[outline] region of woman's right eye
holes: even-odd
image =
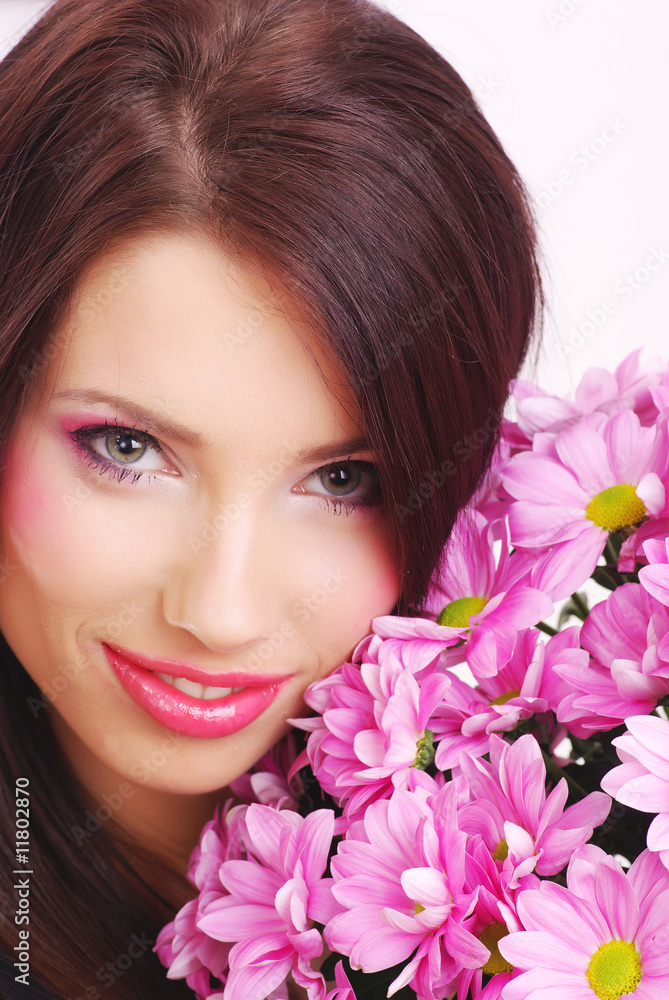
[[[132,473],[134,483],[149,472],[164,471],[165,461],[161,456],[162,448],[156,439],[146,431],[121,425],[110,425],[106,422],[101,425],[80,427],[71,432],[71,437],[77,446],[83,460],[89,465],[98,469],[101,474],[121,481]],[[149,464],[137,465],[145,456]]]

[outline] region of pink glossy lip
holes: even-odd
[[[180,734],[203,738],[217,738],[237,732],[255,720],[271,703],[292,675],[272,676],[261,676],[238,672],[211,673],[193,666],[131,652],[103,642],[102,647],[109,663],[124,689],[136,703],[153,718],[172,731]],[[157,672],[185,678],[206,685],[244,689],[220,698],[208,700],[199,699],[180,691],[156,676]]]

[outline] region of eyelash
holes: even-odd
[[[141,477],[148,476],[154,479],[158,478],[147,470],[135,471],[130,465],[124,467],[110,459],[106,459],[87,446],[85,442],[105,437],[111,434],[132,434],[155,449],[158,453],[162,452],[162,448],[156,439],[147,432],[140,429],[123,425],[109,424],[106,420],[104,424],[82,427],[71,432],[70,436],[76,444],[82,446],[79,450],[82,458],[89,466],[97,469],[101,475],[110,476],[120,482],[129,475],[133,476],[131,483],[137,482]]]
[[[377,493],[369,497],[361,497],[354,499],[341,498],[322,494],[315,494],[320,499],[324,500],[327,506],[333,514],[340,514],[343,510],[347,515],[351,513],[368,513],[381,505],[382,500],[379,485],[377,480]],[[377,474],[376,466],[370,462],[358,460],[353,460],[349,458],[318,467],[309,475],[315,475],[320,472],[332,470],[344,465],[354,465],[365,471]]]
[[[123,425],[109,424],[106,420],[103,424],[78,428],[70,433],[71,439],[80,446],[79,451],[83,461],[102,475],[110,476],[120,482],[132,474],[131,485],[146,476],[155,479],[160,478],[147,470],[135,471],[130,465],[125,468],[110,459],[105,459],[85,443],[112,434],[132,434],[161,454],[163,450],[157,440],[149,433],[140,429]],[[370,497],[362,497],[355,499],[314,494],[325,502],[331,513],[336,514],[368,511],[380,505],[381,497],[379,493]],[[356,465],[368,472],[376,473],[376,467],[369,462],[348,459],[318,467],[310,475],[333,469],[346,464]]]

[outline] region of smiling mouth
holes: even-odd
[[[143,654],[132,654],[103,642],[101,646],[108,662],[121,687],[134,703],[158,723],[175,733],[200,738],[219,738],[241,730],[258,718],[274,701],[279,693],[291,679],[292,675],[277,677],[265,677],[237,672],[215,675],[217,680],[228,680],[228,685],[215,685],[204,683],[211,675],[195,667],[147,657]],[[180,670],[202,677],[203,681],[181,675]],[[157,668],[166,666],[172,673]]]
[[[229,695],[244,690],[244,687],[224,687],[200,684],[184,677],[175,677],[168,674],[155,671],[156,675],[164,681],[183,693],[201,700],[211,700],[228,696]]]

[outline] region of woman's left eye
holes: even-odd
[[[106,422],[102,425],[78,428],[71,435],[87,464],[97,468],[101,475],[110,476],[120,481],[130,475],[134,476],[131,482],[135,482],[147,472],[164,471],[165,459],[161,455],[161,447],[155,438],[147,432],[119,425],[110,425]]]
[[[375,506],[381,502],[381,493],[377,468],[372,462],[346,460],[322,466],[299,484],[304,492],[322,496],[337,510],[341,510],[342,504],[349,510],[354,508]]]

